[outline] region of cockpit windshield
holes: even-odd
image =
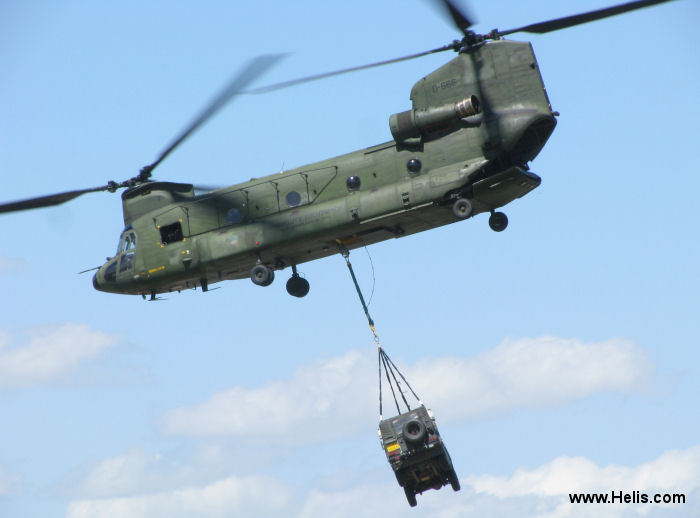
[[[118,249],[117,254],[133,250],[136,248],[136,235],[133,231],[129,230],[124,232],[121,237]]]

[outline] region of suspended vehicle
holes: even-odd
[[[429,489],[440,489],[449,483],[454,491],[460,491],[460,484],[448,452],[438,430],[434,416],[431,411],[424,406],[420,406],[412,410],[380,422],[379,433],[383,448],[399,484],[404,490],[409,505],[414,508],[417,504],[416,494],[420,494]]]
[[[546,33],[669,1],[643,0],[512,29],[478,34],[469,29],[474,23],[452,0],[441,0],[463,37],[439,48],[402,57],[252,89],[253,82],[279,60],[281,56],[261,56],[250,61],[237,76],[151,164],[142,168],[137,176],[121,182],[110,181],[103,186],[48,195],[0,205],[0,213],[58,205],[90,192],[121,190],[124,226],[117,254],[100,267],[92,280],[96,290],[154,298],[159,294],[195,288],[207,291],[210,285],[223,280],[249,278],[260,287],[272,284],[276,272],[289,267],[293,271],[286,288],[292,296],[303,297],[309,292],[309,282],[298,274],[297,265],[350,249],[420,232],[487,213],[490,227],[500,233],[509,223],[501,208],[540,186],[541,179],[528,165],[538,155],[555,128],[558,113],[552,110],[531,44],[502,39],[516,32]],[[392,141],[272,175],[197,195],[192,184],[153,180],[152,171],[177,147],[231,99],[244,93],[259,94],[341,74],[417,58],[448,50],[458,55],[416,83],[411,90],[411,109],[388,117]]]
[[[382,448],[399,484],[403,489],[409,505],[414,508],[417,504],[416,495],[430,489],[438,490],[449,483],[454,491],[460,491],[460,484],[451,459],[444,442],[438,430],[434,414],[422,402],[413,389],[380,345],[378,349],[379,369],[379,406],[380,420],[378,432]],[[398,415],[383,419],[382,384],[382,371],[386,376],[386,382],[392,393]],[[418,402],[418,406],[411,409],[402,386],[402,382]],[[397,393],[403,401],[406,411],[402,412]],[[373,331],[373,324],[367,313]]]

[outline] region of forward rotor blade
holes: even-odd
[[[141,170],[146,172],[145,179],[150,177],[150,172],[161,162],[180,144],[234,97],[242,92],[251,83],[285,56],[284,54],[275,54],[273,55],[263,55],[252,59],[204,109],[190,124],[160,155],[156,161]]]
[[[58,205],[74,199],[86,193],[108,190],[109,186],[98,187],[86,189],[70,191],[32,198],[9,203],[0,204],[0,213],[4,213],[52,206]]]
[[[643,8],[670,1],[671,0],[638,0],[611,7],[537,23],[506,31],[497,31],[497,36],[503,36],[518,32],[524,32],[542,34],[586,23],[613,16],[634,10]]]
[[[359,66],[352,67],[324,73],[317,74],[283,82],[248,90],[240,93],[251,94],[261,94],[294,86],[339,75],[390,64],[396,63],[421,57],[434,53],[455,49],[455,43],[453,43],[442,47],[422,52],[401,57]]]

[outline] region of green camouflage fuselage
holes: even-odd
[[[125,226],[117,255],[100,268],[93,281],[98,290],[119,293],[150,295],[207,285],[221,280],[245,278],[259,261],[276,270],[337,253],[341,247],[348,249],[426,230],[458,221],[450,206],[458,197],[470,200],[474,214],[496,210],[540,185],[540,178],[527,170],[527,163],[539,153],[556,124],[530,43],[499,40],[468,49],[415,85],[411,91],[412,110],[391,116],[392,141],[313,164],[196,196],[191,185],[153,181],[128,190],[122,194]],[[465,102],[475,96],[479,114],[465,112]]]

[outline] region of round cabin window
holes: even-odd
[[[352,175],[354,176],[349,176],[346,181],[347,188],[352,191],[359,189],[361,184],[361,180],[359,176],[356,176]]]
[[[413,158],[409,159],[406,165],[408,171],[412,173],[419,173],[422,167],[422,164],[420,160],[416,158]]]
[[[286,201],[289,207],[295,207],[301,204],[301,196],[298,192],[294,191],[290,191],[286,196]]]
[[[226,219],[229,223],[233,224],[237,224],[241,222],[242,220],[242,214],[240,210],[236,208],[232,208],[227,211],[226,215]]]

